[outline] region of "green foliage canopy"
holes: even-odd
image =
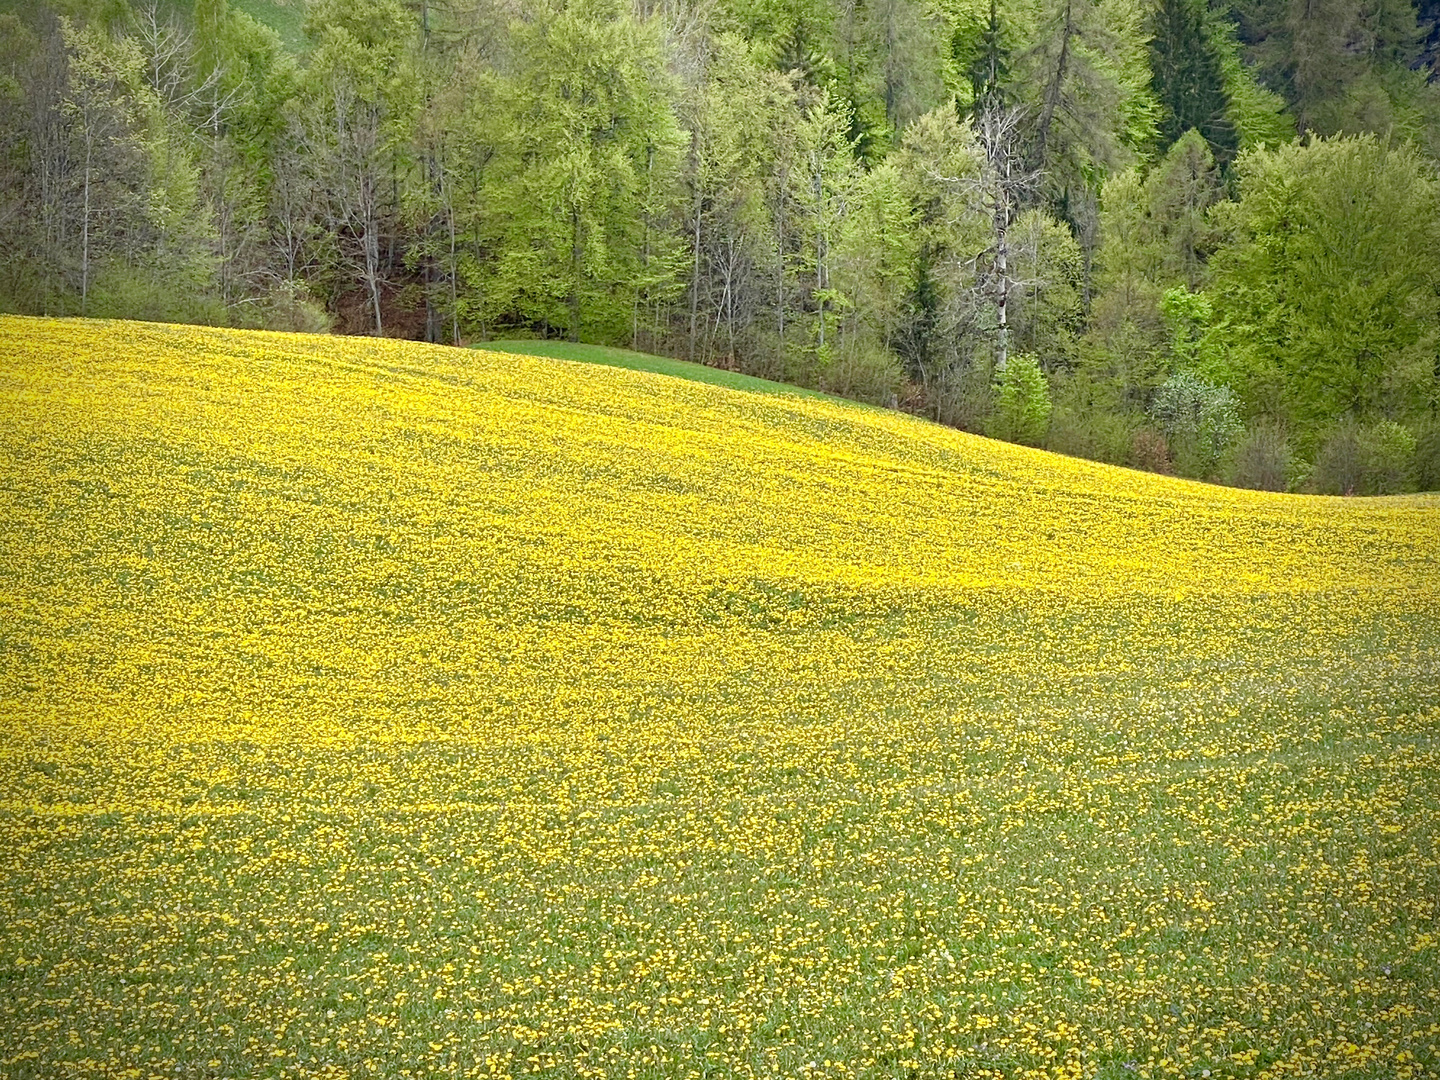
[[[1213,303],[1217,321],[1205,341],[1211,373],[1237,388],[1251,410],[1265,412],[1310,431],[1349,412],[1361,417],[1412,418],[1427,407],[1434,387],[1436,346],[1440,339],[1440,216],[1436,216],[1440,189],[1433,171],[1408,147],[1392,147],[1369,135],[1326,139],[1245,153],[1237,164],[1241,198],[1217,216],[1229,238],[1214,258]]]

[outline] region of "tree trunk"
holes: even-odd
[[[451,328],[452,335],[451,344],[457,345],[461,342],[458,327],[458,262],[456,229],[453,199],[448,192],[445,196],[449,235],[450,258],[449,273]]]
[[[90,259],[90,223],[91,213],[90,206],[93,148],[93,137],[87,123],[85,138],[86,150],[83,185],[81,282],[81,316],[87,315]]]
[[[698,168],[698,151],[695,162],[694,225],[692,239],[692,273],[688,359],[693,362],[696,358],[701,252],[701,227],[703,198]]]
[[[572,235],[572,267],[571,280],[569,341],[578,342],[581,310],[581,280],[583,247],[582,226],[578,207],[572,207],[571,215]]]
[[[1048,136],[1059,104],[1063,82],[1068,69],[1069,46],[1074,33],[1073,0],[1066,0],[1060,50],[1053,77],[1045,88],[1037,134],[1037,162],[1043,167],[1046,162]]]
[[[1008,350],[1008,296],[1010,289],[1008,274],[1008,239],[1009,205],[1008,192],[1002,179],[995,218],[996,241],[997,305],[997,335],[996,370],[1003,373],[1006,367]],[[1008,175],[1008,158],[1007,154],[1006,171]]]

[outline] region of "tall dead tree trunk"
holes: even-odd
[[[976,135],[985,159],[980,185],[982,203],[990,213],[994,238],[992,252],[992,286],[996,317],[995,367],[997,372],[1005,371],[1009,350],[1009,297],[1019,283],[1011,277],[1009,230],[1025,198],[1037,186],[1040,171],[1027,169],[1021,163],[1019,141],[1022,117],[1021,110],[991,102],[980,109],[973,118]]]

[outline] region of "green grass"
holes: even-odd
[[[473,347],[492,351],[550,358],[650,372],[743,391],[766,394],[787,394],[813,398],[841,400],[822,392],[695,363],[613,347],[548,340],[511,339],[477,343]]]
[[[303,28],[306,12],[306,0],[229,0],[231,7],[246,14],[277,32],[287,50],[293,53],[303,52],[305,48]]]
[[[230,7],[247,15],[276,32],[286,50],[296,55],[306,50],[303,28],[306,12],[306,0],[229,0]],[[180,15],[183,21],[188,22],[194,10],[194,0],[161,0],[161,13],[172,11]],[[0,15],[26,15],[34,7],[29,0],[0,0]]]

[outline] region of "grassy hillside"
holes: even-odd
[[[231,6],[244,12],[277,32],[289,50],[297,52],[302,51],[304,44],[303,27],[306,13],[304,0],[230,0]]]
[[[515,339],[489,342],[475,347],[491,351],[575,361],[666,375],[734,389],[760,393],[779,393],[803,397],[834,398],[818,391],[768,380],[703,364],[613,347],[552,340]]]
[[[1440,501],[1321,499],[1239,492],[1078,462],[826,400],[749,392],[613,367],[386,341],[0,318],[0,1072],[7,1076],[546,1077],[1414,1076],[1439,1070]]]
[[[304,24],[306,13],[306,0],[229,0],[230,7],[248,15],[277,33],[285,47],[292,52],[299,53],[305,49]],[[175,0],[176,6],[184,10],[193,10],[193,0]]]

